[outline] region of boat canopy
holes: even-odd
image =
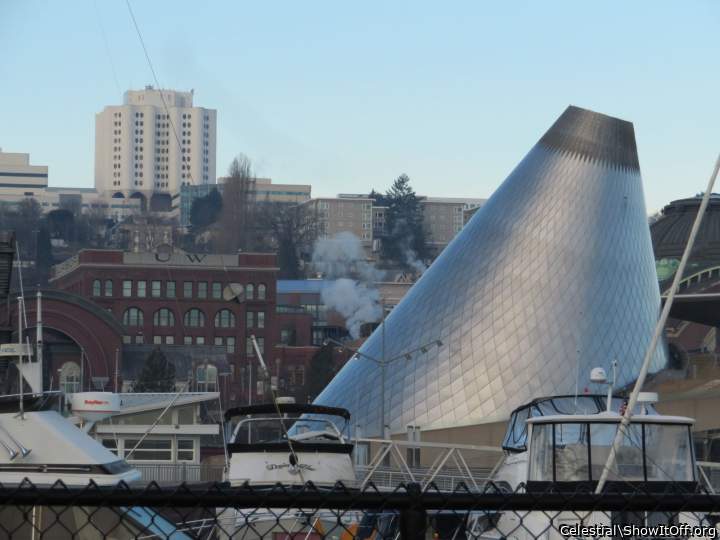
[[[225,414],[225,420],[227,421],[234,417],[242,416],[263,415],[277,415],[278,411],[282,414],[312,414],[338,416],[344,418],[346,421],[350,419],[350,414],[348,410],[343,408],[309,404],[285,403],[276,404],[270,403],[231,408]]]
[[[607,412],[607,395],[582,394],[539,398],[517,408],[511,413],[505,437],[502,446],[504,450],[511,452],[523,452],[527,450],[527,420],[534,417],[562,415],[592,415]],[[624,405],[625,398],[618,396],[613,396],[610,411],[619,412]],[[652,405],[643,403],[643,414],[656,415],[657,413]]]

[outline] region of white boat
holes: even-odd
[[[279,402],[230,409],[225,416],[227,421],[237,418],[227,445],[229,460],[226,479],[232,487],[247,483],[255,489],[272,489],[277,486],[302,486],[311,481],[318,490],[331,489],[341,482],[345,488],[357,488],[357,480],[352,456],[354,447],[346,433],[350,414],[346,409],[290,402]],[[292,538],[296,535],[325,535],[325,531],[332,530],[337,532],[327,538],[340,538],[342,531],[356,526],[363,515],[359,512],[342,515],[343,527],[338,527],[338,513],[319,509],[287,509],[257,508],[243,509],[225,508],[218,510],[217,531],[220,538],[240,538],[249,539],[269,537],[279,532]]]
[[[627,403],[624,398],[607,396],[599,395],[542,397],[518,408],[512,413],[503,443],[506,457],[494,476],[491,488],[504,492],[563,493],[569,495],[580,492],[589,493],[595,489],[604,469]],[[605,485],[605,491],[620,493],[650,492],[663,493],[670,491],[692,493],[700,488],[693,448],[691,430],[694,420],[687,417],[661,415],[654,408],[655,394],[641,393]],[[544,538],[549,540],[563,538],[560,532],[561,525],[619,525],[700,524],[699,518],[693,514],[678,512],[541,512],[507,511],[482,518],[468,525],[470,534],[496,539],[511,536],[517,540]]]
[[[239,407],[227,411],[225,419],[239,418],[227,446],[229,465],[226,479],[232,485],[241,485],[247,481],[254,486],[301,485],[311,482],[319,488],[333,487],[339,482],[350,488],[356,487],[357,482],[352,456],[354,446],[345,433],[350,416],[346,409],[308,404],[278,403]],[[344,424],[337,428],[338,419]]]
[[[57,489],[82,489],[93,483],[102,488],[141,480],[140,473],[57,411],[60,392],[45,392],[42,385],[42,356],[31,358],[32,351],[27,343],[3,345],[0,351],[6,351],[18,370],[19,388],[29,387],[29,393],[0,396],[0,485],[6,488],[28,484],[28,488],[53,486]],[[88,507],[74,506],[70,498],[66,507],[35,506],[31,508],[7,505],[0,507],[0,523],[5,529],[13,531],[12,537],[21,539],[38,537],[39,531],[44,538],[89,540],[101,537],[110,540],[124,540],[138,537],[183,540],[190,537],[179,531],[172,523],[150,508],[138,507]],[[120,400],[116,394],[101,392],[75,393],[71,398],[74,412],[90,422],[112,415]],[[41,308],[38,312],[38,343],[42,343]],[[13,356],[13,351],[20,351],[20,356]],[[38,292],[38,306],[41,297]]]

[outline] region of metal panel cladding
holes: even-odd
[[[437,338],[444,343],[388,365],[386,379],[386,421],[393,432],[403,431],[408,423],[425,429],[504,420],[513,408],[538,396],[583,392],[592,367],[603,366],[609,372],[612,359],[617,359],[620,385],[635,380],[659,313],[660,300],[632,123],[572,106],[565,111],[387,317],[385,358],[391,358]],[[380,367],[358,356],[346,364],[315,402],[348,408],[365,435],[380,434]],[[378,327],[360,351],[378,359],[383,356],[381,332]],[[664,343],[654,356],[651,372],[663,368],[667,362]]]

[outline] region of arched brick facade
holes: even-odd
[[[115,371],[116,351],[122,352],[122,328],[111,314],[104,311],[96,305],[75,294],[53,290],[42,290],[42,315],[44,328],[53,329],[66,335],[71,339],[85,352],[86,362],[92,376],[112,378]],[[26,300],[27,322],[33,337],[36,326],[36,291],[26,291]],[[13,327],[13,333],[17,333],[17,299],[9,304],[9,325]]]

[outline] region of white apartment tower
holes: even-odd
[[[96,115],[95,181],[97,191],[107,198],[140,198],[152,208],[163,210],[176,205],[181,186],[215,183],[216,177],[216,110],[193,106],[193,92],[156,89],[148,85],[144,90],[125,92],[123,105],[106,107]]]

